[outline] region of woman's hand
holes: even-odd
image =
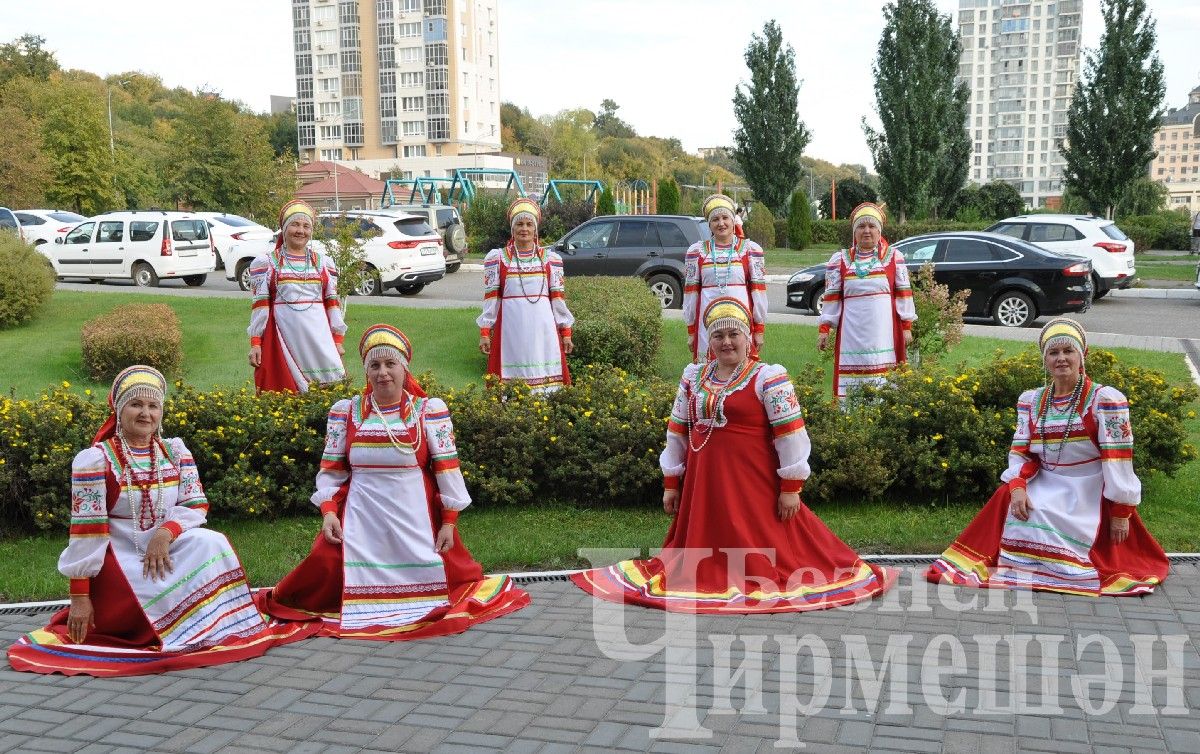
[[[491,341],[490,336],[481,336],[479,342],[479,350],[486,355],[490,355],[491,345]]]
[[[791,519],[799,510],[801,501],[799,492],[781,492],[778,499],[777,513],[781,521],[785,522]]]
[[[336,513],[332,512],[328,512],[324,514],[322,527],[321,531],[327,542],[334,544],[341,544],[343,541],[343,532],[340,522]]]
[[[440,528],[437,534],[435,542],[435,548],[438,553],[446,553],[453,545],[453,539],[455,524],[445,523]]]
[[[571,336],[560,336],[562,348],[564,354],[571,354],[573,351],[573,340]]]
[[[694,334],[689,334],[688,339],[688,346],[690,352],[695,352],[697,345],[697,336]]]
[[[828,333],[819,333],[818,336],[817,347],[819,351],[825,351],[827,347],[829,335]]]
[[[71,642],[77,644],[83,643],[89,630],[95,627],[93,605],[89,595],[71,595],[69,611],[67,620],[68,636]]]
[[[165,579],[169,573],[173,571],[173,566],[169,554],[169,548],[173,538],[171,531],[161,527],[155,531],[146,547],[146,551],[143,563],[143,576],[155,580]]]
[[[335,346],[338,353],[343,356],[345,355],[345,348],[343,343],[336,343],[335,341]]]
[[[753,343],[756,351],[761,350],[765,341],[765,337],[764,333],[755,333],[753,336]]]
[[[1128,538],[1129,530],[1129,518],[1124,518],[1112,517],[1110,523],[1110,530],[1111,538],[1114,544],[1121,544]]]
[[[251,346],[248,357],[249,363],[252,367],[257,368],[261,365],[261,346],[254,345],[256,346]]]
[[[1011,491],[1010,496],[1010,512],[1015,519],[1022,521],[1027,521],[1032,507],[1025,488],[1018,488]]]
[[[913,339],[913,335],[911,330],[904,330],[903,335],[904,343],[906,347],[911,345]]]
[[[663,499],[663,508],[665,512],[670,515],[674,515],[678,512],[679,506],[679,491],[674,489],[669,490],[664,490]]]

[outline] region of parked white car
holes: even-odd
[[[218,269],[224,265],[223,259],[230,246],[237,242],[271,240],[275,232],[260,224],[239,215],[215,212],[202,211],[193,213],[205,219],[208,223],[216,252]]]
[[[1092,261],[1094,299],[1100,299],[1111,290],[1128,288],[1135,280],[1134,242],[1127,237],[1112,220],[1090,216],[1059,214],[1033,214],[1007,218],[991,226],[986,230],[1018,238],[1055,253],[1085,257]]]
[[[0,207],[0,231],[9,231],[17,234],[19,238],[25,239],[21,224],[14,213],[6,207]]]
[[[20,223],[26,241],[40,247],[44,244],[52,244],[58,238],[64,237],[69,230],[88,218],[70,211],[51,209],[28,209],[15,211],[15,216]],[[43,253],[49,256],[49,249],[39,249]]]
[[[192,213],[172,211],[149,210],[145,211],[116,211],[95,216],[74,227],[62,238],[56,239],[50,256],[51,262],[60,280],[67,277],[85,277],[95,282],[108,278],[126,278],[143,287],[158,286],[160,279],[182,278],[188,286],[202,286],[208,273],[215,269],[215,252],[206,221]]]

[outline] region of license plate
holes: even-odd
[[[436,255],[439,251],[437,247],[423,247],[420,252],[421,256]]]
[[[1136,263],[1132,260],[1128,260],[1127,262],[1127,266],[1129,269],[1133,269]]]

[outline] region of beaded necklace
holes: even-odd
[[[708,253],[709,264],[713,267],[717,285],[722,295],[726,293],[730,278],[732,265],[736,253],[740,252],[741,240],[735,238],[730,245],[727,256],[723,259],[717,256],[717,244],[715,239],[705,241],[705,249]]]
[[[122,480],[134,525],[133,538],[135,549],[139,556],[145,557],[145,548],[140,539],[141,534],[156,528],[158,524],[166,519],[164,499],[164,485],[161,464],[156,456],[157,443],[153,437],[149,449],[150,465],[145,471],[135,468],[136,463],[132,451],[125,440],[123,433],[118,432],[117,437],[122,465]],[[150,489],[152,481],[156,491],[156,498],[152,505]],[[134,492],[135,487],[140,488],[140,495]]]
[[[848,255],[851,266],[856,277],[862,279],[869,275],[875,264],[876,258],[875,252],[870,252],[865,255],[863,262],[859,262],[859,255],[863,253],[855,246]]]
[[[284,246],[279,251],[277,269],[285,273],[290,272],[297,275],[307,272],[310,266],[310,254],[308,249],[304,250],[303,261],[297,266],[288,262],[292,259]],[[298,299],[289,300],[283,297],[282,291],[278,291],[279,300],[292,311],[301,312],[311,309],[317,302],[310,300],[303,306],[295,304]],[[302,292],[298,294],[302,299],[304,295]],[[311,263],[315,269],[316,263]]]
[[[715,374],[718,363],[713,360],[697,371],[692,397],[688,400],[688,444],[693,453],[700,453],[708,443],[717,427],[717,423],[724,419],[723,407],[724,402],[729,392],[729,388],[740,383],[751,366],[751,362],[747,358],[739,364],[731,374],[729,379],[722,384],[712,401],[713,410],[706,433],[699,428],[700,411],[697,405],[702,398],[705,384],[712,385],[718,381]],[[696,428],[696,432],[704,434],[704,438],[698,447],[692,441],[691,428]]]
[[[378,416],[383,425],[390,442],[398,451],[410,451],[415,455],[421,447],[423,432],[419,431],[420,425],[420,416],[413,404],[412,398],[406,393],[402,394],[400,412],[400,422],[405,432],[415,435],[415,440],[411,443],[400,440],[393,434],[388,418],[379,407],[372,393],[369,397],[370,407]],[[414,417],[411,425],[404,419],[403,410],[403,402],[406,395],[409,399],[409,408]]]
[[[1067,417],[1053,462],[1049,462],[1049,451],[1045,429],[1046,417],[1053,399],[1051,384],[1044,387],[1042,392],[1038,420],[1038,432],[1043,446],[1043,466],[1050,470],[1056,469],[1061,463],[1061,456],[1065,447],[1076,413],[1076,409],[1080,400],[1084,383],[1083,375],[1081,374],[1071,394]]]
[[[537,246],[531,252],[522,252],[516,248],[515,244],[510,241],[511,258],[516,262],[518,273],[518,280],[522,296],[528,303],[538,303],[547,292],[548,281],[544,271],[545,264],[541,248]],[[524,278],[526,272],[532,272],[535,268],[542,271],[542,278],[537,289],[531,299],[526,289]],[[527,266],[526,262],[536,262],[536,267],[532,265]]]

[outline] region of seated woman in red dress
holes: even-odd
[[[1087,595],[1123,596],[1149,593],[1166,578],[1169,566],[1165,553],[1140,521],[1137,511],[1142,487],[1132,467],[1133,442],[1127,397],[1114,388],[1093,383],[1085,374],[1086,335],[1081,325],[1067,318],[1057,318],[1044,326],[1039,339],[1049,383],[1023,393],[1017,403],[1017,424],[1001,486],[960,536],[927,571],[927,580],[976,587],[1023,588]]]
[[[137,675],[216,664],[260,656],[273,645],[303,638],[314,633],[315,625],[270,623],[257,611],[238,557],[226,536],[204,527],[208,506],[193,458],[181,439],[160,437],[166,383],[161,373],[149,366],[131,366],[116,376],[108,399],[113,413],[97,434],[93,445],[76,455],[72,467],[70,542],[59,559],[59,570],[70,579],[71,606],[57,613],[46,628],[24,635],[8,652],[13,669],[37,672],[108,676]]]
[[[809,472],[810,443],[791,381],[783,368],[750,358],[752,320],[745,304],[731,297],[714,300],[702,318],[709,338],[708,361],[685,367],[668,425],[666,447],[659,460],[664,474],[664,511],[675,516],[659,556],[648,560],[631,560],[573,575],[574,583],[599,598],[680,612],[717,613],[785,612],[829,608],[874,597],[889,588],[894,574],[865,562],[822,523],[800,500],[800,492]]]
[[[506,577],[487,577],[460,540],[456,527],[459,512],[471,504],[459,466],[453,428],[445,402],[427,396],[407,370],[412,351],[408,339],[396,328],[383,324],[367,328],[358,346],[369,383],[362,394],[336,403],[329,412],[326,444],[312,501],[323,513],[323,524],[309,555],[270,592],[259,594],[265,611],[278,618],[294,620],[322,619],[324,636],[387,640],[414,639],[462,632],[474,624],[505,615],[529,604],[529,597]]]

